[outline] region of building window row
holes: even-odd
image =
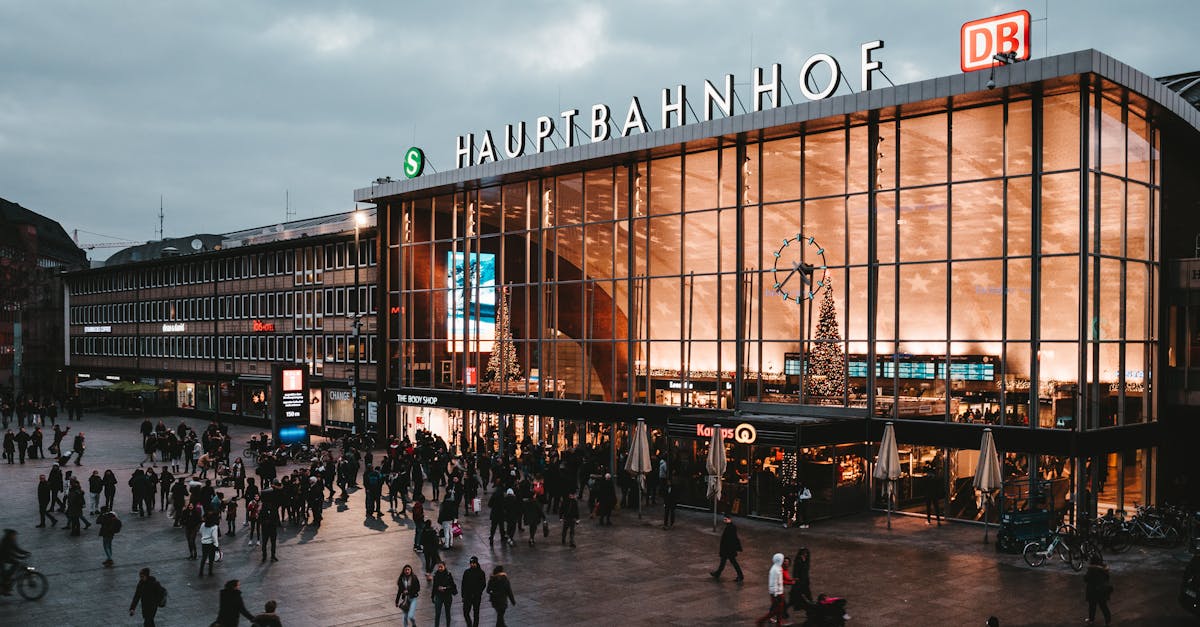
[[[182,359],[204,359],[258,361],[293,361],[299,363],[354,363],[357,354],[363,364],[376,364],[375,334],[365,334],[356,339],[354,335],[243,335],[214,337],[208,336],[150,336],[78,337],[72,339],[72,354],[80,356],[115,357],[140,357]]]
[[[346,241],[306,246],[292,250],[269,251],[235,256],[229,258],[178,263],[128,272],[114,272],[75,280],[70,285],[72,295],[127,291],[141,289],[210,283],[215,280],[220,281],[292,275],[296,284],[308,284],[321,283],[322,271],[354,268],[356,258],[360,267],[375,266],[377,262],[374,238],[362,238],[356,257],[353,241]]]
[[[192,321],[233,320],[294,317],[296,328],[322,329],[322,317],[336,315],[375,314],[377,310],[377,289],[375,285],[359,285],[310,290],[235,295],[74,306],[70,308],[70,324],[113,324],[147,322]]]

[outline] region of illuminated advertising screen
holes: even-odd
[[[308,437],[308,428],[310,421],[309,396],[309,388],[306,368],[302,366],[276,364],[273,368],[273,398],[274,402],[273,423],[274,434],[277,441],[287,444],[294,442],[306,442]]]
[[[461,352],[465,350],[464,341],[469,341],[471,351],[491,352],[495,339],[496,283],[496,266],[495,255],[490,253],[471,253],[470,258],[470,268],[466,267],[466,254],[459,252],[447,252],[447,349],[452,352]],[[468,277],[470,282],[469,291],[467,283]]]

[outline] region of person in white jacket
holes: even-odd
[[[783,611],[785,607],[785,586],[783,566],[784,557],[783,553],[775,553],[772,558],[773,564],[769,571],[768,582],[768,590],[770,597],[770,608],[767,614],[758,619],[755,623],[761,627],[769,620],[773,619],[782,624],[783,618]]]
[[[211,577],[217,551],[219,550],[219,540],[220,520],[214,515],[210,515],[205,520],[201,527],[199,533],[201,542],[202,554],[200,562],[200,567],[199,576],[203,576],[205,563],[209,564],[208,573]]]

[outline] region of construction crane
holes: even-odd
[[[148,243],[144,241],[122,241],[81,243],[79,240],[80,229],[74,229],[73,234],[73,242],[80,248],[84,250],[92,250],[98,248],[122,248],[140,245]],[[113,237],[84,230],[81,232],[91,235],[114,240],[119,239]]]

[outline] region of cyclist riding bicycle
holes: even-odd
[[[4,529],[3,537],[0,541],[0,595],[10,595],[12,576],[22,560],[28,557],[30,553],[21,549],[17,543],[17,532],[12,529]]]

